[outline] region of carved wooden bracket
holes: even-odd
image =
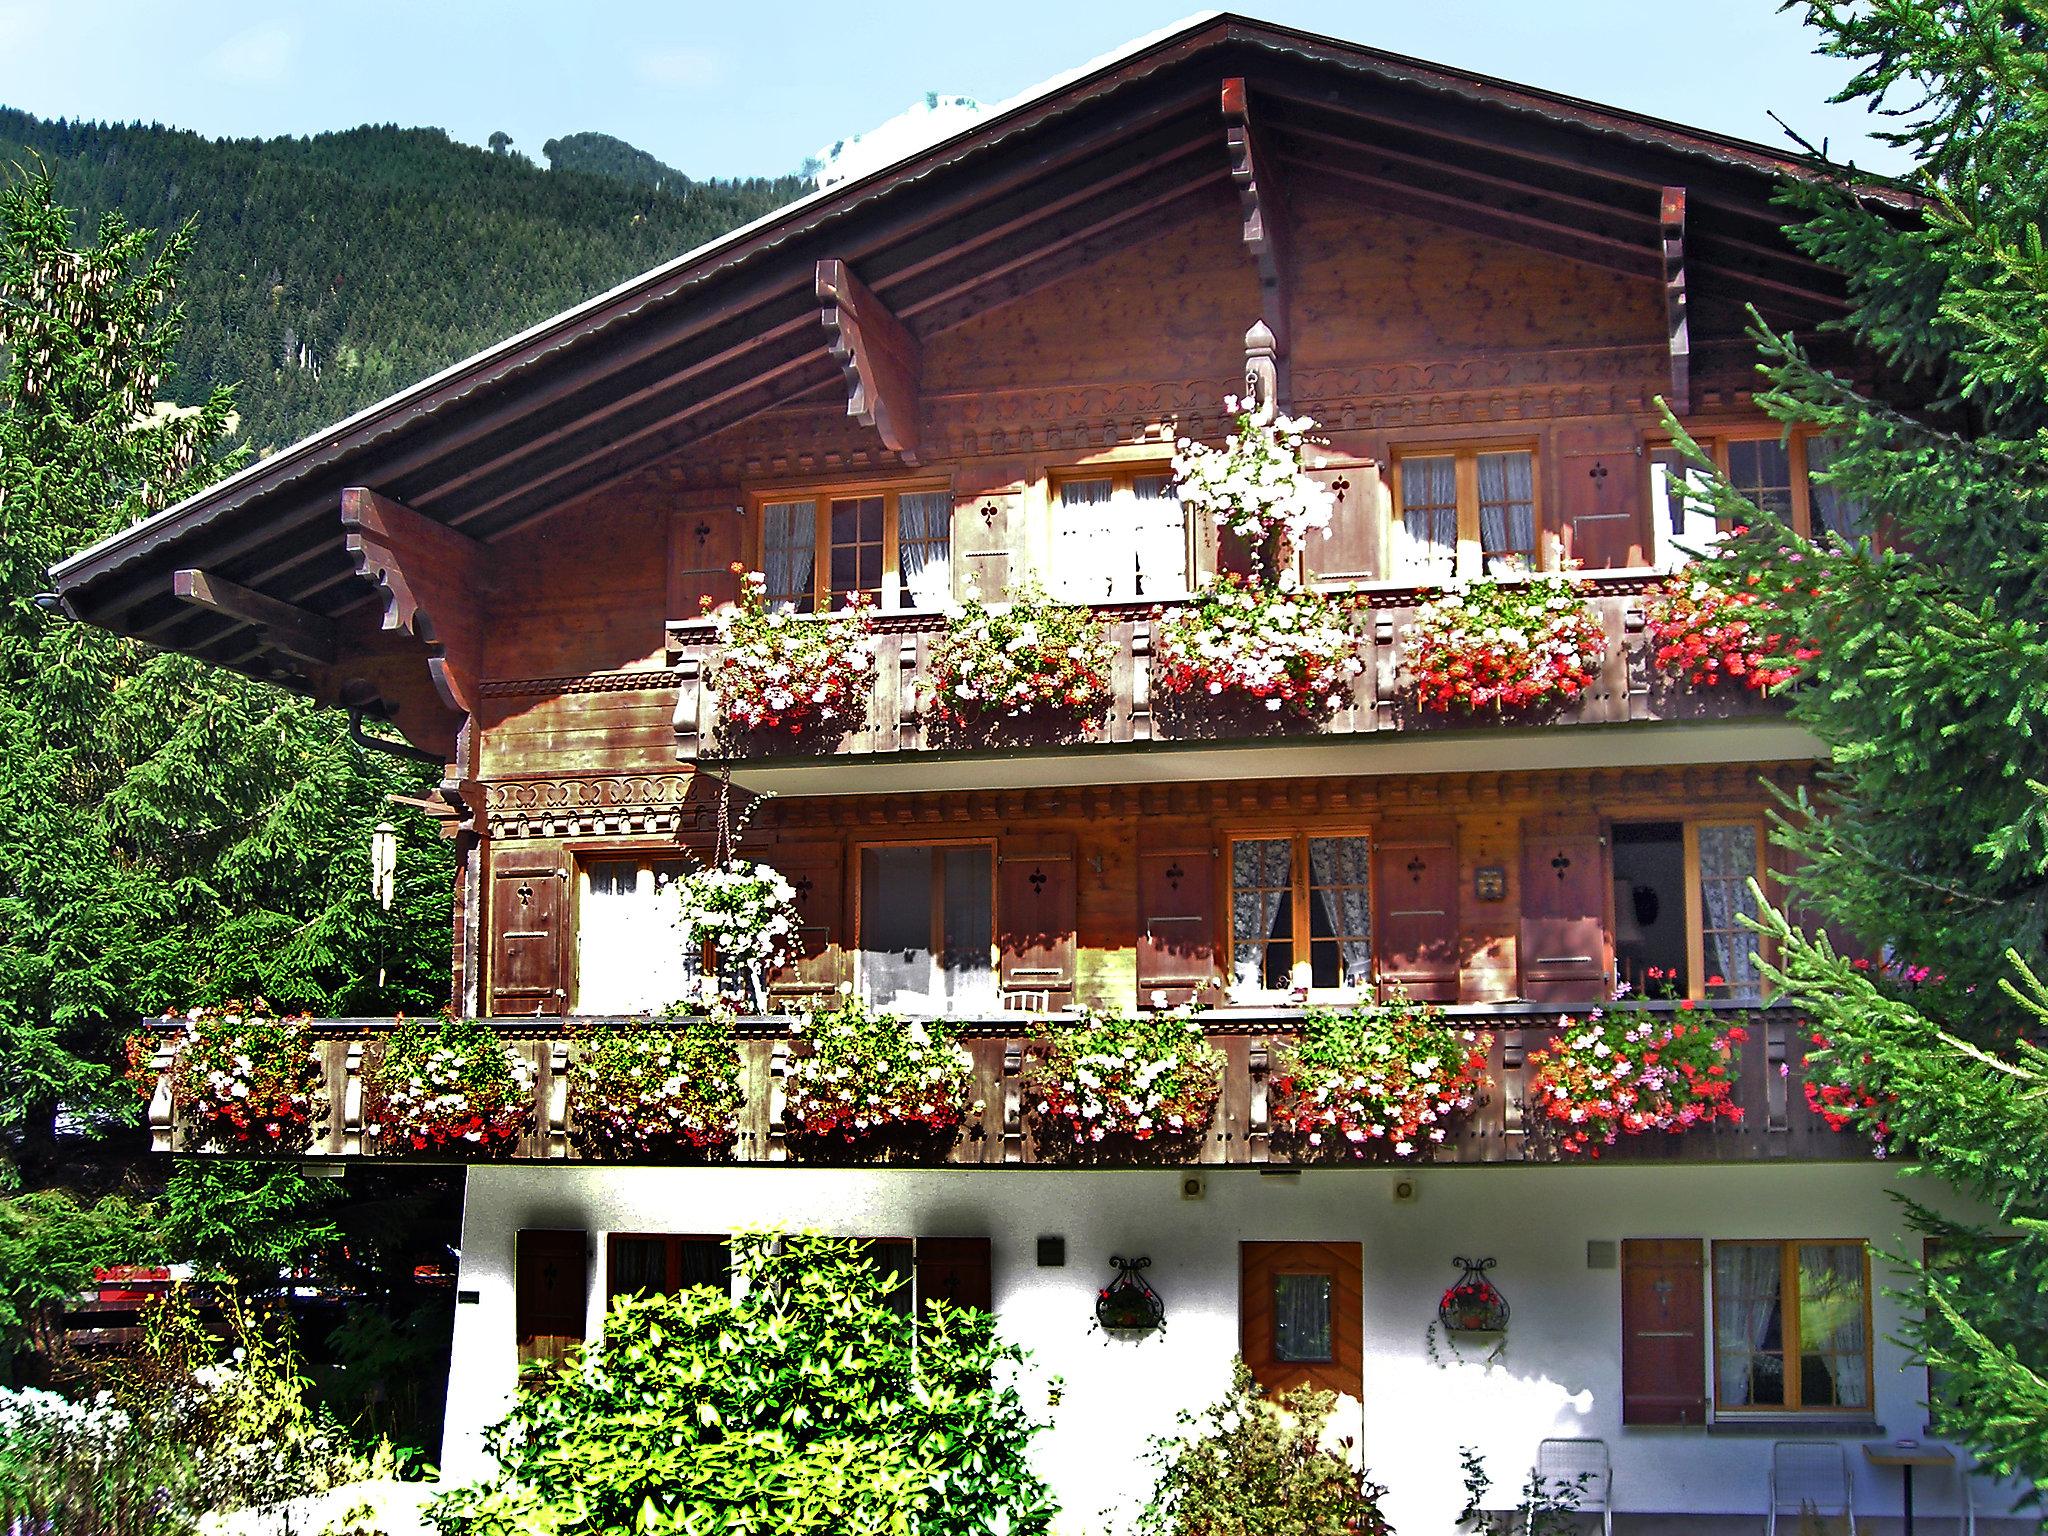
[[[546,1156],[550,1159],[565,1159],[568,1154],[568,1112],[569,1046],[567,1041],[558,1040],[549,1044],[547,1090]]]
[[[848,416],[877,431],[884,445],[907,463],[916,463],[920,450],[922,344],[842,260],[825,258],[816,265],[816,294],[830,352],[845,374],[848,390]]]
[[[1291,336],[1291,290],[1292,252],[1277,158],[1267,149],[1262,132],[1251,114],[1245,80],[1239,76],[1223,80],[1221,98],[1232,179],[1239,192],[1242,215],[1242,240],[1255,265],[1261,287],[1261,315],[1274,339],[1281,399],[1286,400]]]
[[[1006,1164],[1022,1162],[1024,1144],[1021,1075],[1023,1052],[1022,1041],[1006,1040],[1004,1044],[1002,1073],[1003,1093],[1003,1117],[1002,1122],[1003,1160]]]
[[[1249,1160],[1256,1165],[1270,1161],[1270,1085],[1271,1051],[1265,1038],[1255,1037],[1249,1044],[1248,1063],[1251,1087],[1247,1131],[1249,1143]]]
[[[153,1055],[151,1065],[154,1081],[147,1111],[147,1121],[152,1152],[171,1152],[175,1149],[176,1134],[173,1077],[175,1062],[175,1046],[163,1041]]]
[[[427,650],[429,672],[442,703],[465,717],[473,711],[481,665],[482,600],[490,590],[482,543],[369,488],[351,487],[342,492],[341,519],[346,534],[345,545],[359,575],[384,594],[383,630],[413,635]]]
[[[1680,417],[1690,412],[1690,341],[1685,265],[1686,188],[1664,187],[1661,194],[1660,211],[1663,268],[1670,368],[1669,408]]]
[[[787,1101],[786,1082],[791,1063],[790,1045],[785,1041],[775,1041],[770,1053],[767,1123],[769,1148],[766,1159],[773,1164],[788,1161],[787,1130]]]

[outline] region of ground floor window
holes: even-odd
[[[1241,1244],[1240,1352],[1264,1390],[1273,1394],[1304,1385],[1358,1398],[1363,1380],[1361,1246],[1353,1242],[1245,1242]]]
[[[731,1281],[731,1248],[725,1236],[690,1236],[655,1234],[612,1234],[608,1243],[606,1286],[607,1302],[623,1295],[670,1295],[700,1285],[727,1292]]]
[[[699,971],[699,957],[689,951],[688,936],[679,925],[680,883],[689,867],[682,859],[619,855],[586,859],[581,863],[578,895],[576,1012],[587,1015],[633,1014],[663,1009],[686,996]]]
[[[1871,1403],[1871,1335],[1868,1254],[1864,1242],[1847,1240],[1744,1241],[1713,1243],[1713,1329],[1717,1410],[1867,1410]]]
[[[1297,835],[1239,837],[1231,842],[1230,957],[1233,994],[1242,996],[1298,990],[1358,992],[1372,986],[1373,962],[1370,841],[1364,834],[1319,836]]]
[[[1760,939],[1745,923],[1760,911],[1749,883],[1764,876],[1764,832],[1759,822],[1745,821],[1670,821],[1615,823],[1611,837],[1614,896],[1614,947],[1619,978],[1640,995],[1667,992],[1696,998],[1759,1001],[1763,991],[1755,956]]]
[[[944,845],[870,845],[860,852],[859,970],[864,997],[875,1006],[919,1014],[994,1012],[998,1006],[994,955],[992,846],[980,843]]]

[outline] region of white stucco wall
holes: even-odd
[[[1654,1236],[1868,1238],[1878,1250],[1918,1247],[1900,1228],[1896,1171],[1878,1163],[1794,1166],[1512,1166],[1308,1171],[1289,1179],[1242,1168],[1209,1169],[1204,1199],[1183,1200],[1179,1171],[606,1169],[575,1165],[482,1167],[469,1172],[459,1286],[480,1299],[458,1307],[443,1475],[462,1480],[485,1470],[479,1433],[509,1405],[516,1375],[511,1274],[514,1233],[523,1228],[586,1228],[592,1235],[591,1334],[601,1318],[603,1234],[608,1231],[718,1232],[761,1223],[858,1235],[986,1235],[993,1240],[995,1306],[1004,1332],[1065,1382],[1063,1400],[1038,1448],[1075,1532],[1101,1529],[1098,1513],[1144,1495],[1144,1442],[1219,1393],[1238,1342],[1239,1240],[1354,1240],[1362,1243],[1365,1328],[1364,1457],[1390,1492],[1389,1515],[1403,1536],[1449,1532],[1460,1496],[1458,1446],[1479,1445],[1504,1492],[1517,1486],[1544,1435],[1603,1436],[1614,1450],[1617,1507],[1689,1515],[1762,1512],[1771,1434],[1718,1434],[1699,1429],[1623,1430],[1620,1421],[1620,1271],[1587,1268],[1587,1240]],[[1423,1339],[1455,1254],[1489,1255],[1514,1315],[1502,1363],[1429,1361]],[[1087,1326],[1110,1253],[1146,1255],[1169,1316],[1164,1336],[1110,1344]],[[1887,1437],[1923,1435],[1924,1375],[1891,1340],[1902,1321],[1875,1263],[1876,1419]],[[1898,1474],[1869,1468],[1849,1438],[1859,1513],[1897,1512]],[[1939,1473],[1922,1475],[1919,1506],[1927,1514],[1954,1508],[1953,1481]],[[1037,1268],[1034,1240],[1052,1233],[1067,1239],[1067,1267]],[[1956,1203],[1930,1181],[1908,1180],[1914,1196],[1939,1208]],[[1412,1204],[1392,1198],[1397,1177],[1418,1183]],[[1979,1514],[1999,1501],[1980,1486]]]

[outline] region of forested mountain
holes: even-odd
[[[632,147],[600,135],[571,135],[579,150],[558,171],[453,141],[439,130],[370,126],[306,138],[220,140],[159,126],[50,121],[0,107],[0,167],[42,161],[52,173],[59,196],[91,220],[116,209],[136,225],[164,232],[197,215],[197,241],[178,294],[187,316],[168,393],[183,403],[202,401],[216,384],[235,385],[241,439],[262,453],[280,447],[512,333],[779,206],[808,189],[800,180],[690,181]],[[642,160],[661,178],[629,179]]]
[[[653,155],[611,135],[597,132],[581,132],[547,140],[541,149],[552,170],[604,176],[644,186],[660,188],[688,187],[690,179]]]

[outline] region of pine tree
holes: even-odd
[[[2048,1482],[2048,1091],[2048,994],[2037,980],[2048,957],[2048,272],[2039,225],[2048,201],[2048,6],[2027,0],[1804,0],[1822,51],[1859,68],[1843,96],[1889,118],[1888,140],[1913,152],[1915,208],[1849,166],[1829,164],[1822,183],[1788,190],[1802,246],[1846,275],[1852,310],[1840,327],[1865,367],[1833,372],[1790,338],[1759,331],[1769,388],[1758,400],[1779,419],[1832,437],[1837,450],[1821,482],[1862,506],[1877,540],[1810,542],[1721,483],[1711,491],[1724,520],[1750,530],[1730,543],[1728,565],[1821,652],[1790,697],[1792,714],[1832,748],[1833,762],[1813,803],[1789,807],[1778,834],[1802,856],[1801,924],[1771,913],[1775,980],[1821,1040],[1810,1070],[1860,1096],[1864,1126],[1991,1209],[1986,1225],[1947,1222],[1912,1206],[1939,1259],[1904,1264],[1921,1312],[1914,1341],[1945,1382],[1936,1422],[1996,1471]],[[1858,381],[1884,375],[1884,399]]]

